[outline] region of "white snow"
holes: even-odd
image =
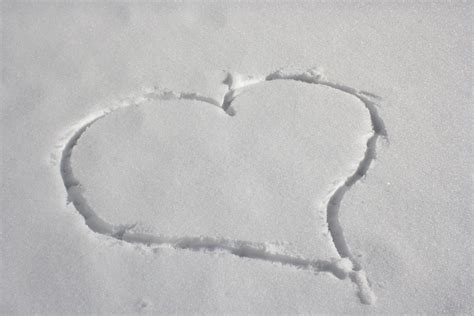
[[[313,87],[304,83],[276,81],[264,84],[242,94],[232,105],[238,114],[231,117],[215,106],[198,102],[180,101],[156,101],[116,112],[91,126],[80,139],[72,154],[72,167],[75,177],[82,184],[85,198],[98,215],[109,223],[120,224],[139,224],[133,229],[171,236],[205,236],[264,242],[289,242],[300,248],[299,253],[322,259],[338,256],[329,236],[321,233],[326,227],[325,198],[357,168],[357,163],[364,156],[367,135],[371,133],[370,119],[363,104],[354,97],[324,86]]]
[[[142,313],[236,313],[243,314],[350,313],[472,313],[472,47],[472,3],[455,1],[447,3],[248,2],[236,3],[2,3],[2,84],[0,124],[0,195],[1,221],[0,310],[1,314]]]

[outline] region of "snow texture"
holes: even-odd
[[[142,313],[212,314],[383,313],[472,314],[472,196],[472,4],[462,1],[440,3],[306,2],[124,3],[1,3],[2,83],[0,126],[0,195],[1,219],[0,310],[1,314]]]

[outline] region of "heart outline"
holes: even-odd
[[[352,254],[344,236],[339,220],[339,212],[342,199],[352,186],[366,175],[372,162],[376,157],[376,148],[378,137],[388,138],[384,122],[378,113],[377,103],[371,99],[379,99],[377,95],[327,80],[320,71],[313,68],[301,73],[287,73],[281,70],[277,70],[264,77],[255,77],[249,76],[244,80],[239,80],[237,75],[229,73],[223,83],[228,85],[228,90],[221,101],[195,93],[173,91],[156,87],[124,101],[119,105],[91,115],[82,120],[72,128],[70,132],[61,144],[60,163],[60,172],[68,196],[68,200],[84,218],[86,224],[93,232],[108,236],[124,242],[149,246],[167,246],[177,249],[216,251],[221,251],[243,258],[256,259],[295,267],[316,272],[328,272],[340,279],[349,278],[357,287],[361,303],[370,305],[375,303],[376,297],[371,288],[370,283],[361,265]],[[243,89],[266,81],[289,80],[318,85],[324,85],[349,94],[359,99],[365,106],[369,113],[372,125],[373,134],[368,138],[366,151],[355,172],[350,175],[331,194],[326,206],[326,212],[328,229],[337,252],[341,258],[329,261],[325,260],[310,260],[302,257],[276,253],[268,249],[268,244],[238,240],[232,240],[223,238],[199,237],[180,237],[164,236],[132,232],[133,225],[113,225],[104,221],[97,214],[88,204],[80,189],[81,184],[74,176],[71,164],[71,159],[73,150],[78,141],[90,126],[117,110],[133,106],[138,106],[150,100],[192,100],[199,101],[219,107],[230,115],[234,115],[235,111],[232,107],[232,103]]]

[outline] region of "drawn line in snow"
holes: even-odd
[[[184,249],[194,251],[220,251],[244,258],[253,259],[290,266],[300,269],[316,272],[328,272],[340,279],[348,278],[358,287],[358,296],[363,304],[375,304],[376,297],[371,289],[366,273],[351,252],[345,238],[339,219],[340,206],[344,196],[354,184],[366,175],[372,162],[376,157],[376,146],[379,136],[387,137],[385,125],[378,113],[376,103],[370,100],[369,97],[380,98],[376,95],[327,80],[320,72],[311,69],[302,73],[286,73],[280,70],[263,77],[239,77],[235,75],[229,74],[224,82],[228,87],[228,91],[221,101],[195,93],[179,92],[157,88],[146,91],[118,106],[113,107],[85,119],[74,128],[72,134],[62,146],[60,169],[61,174],[68,196],[68,201],[73,203],[78,212],[84,217],[86,225],[94,232],[112,237],[129,243],[159,246],[167,246],[177,249]],[[117,110],[133,106],[138,106],[148,101],[157,100],[192,100],[204,102],[222,108],[228,115],[235,115],[235,110],[231,107],[232,103],[243,89],[262,82],[274,80],[287,80],[298,81],[310,84],[324,85],[352,95],[362,101],[370,115],[373,131],[372,136],[368,139],[366,151],[355,172],[351,175],[333,192],[328,201],[326,208],[328,228],[335,247],[341,258],[330,261],[324,260],[311,260],[296,256],[277,253],[270,249],[269,244],[220,238],[202,237],[174,237],[137,233],[132,231],[133,225],[113,225],[101,219],[88,203],[82,194],[80,188],[81,184],[74,176],[71,164],[71,157],[74,148],[80,138],[90,126]]]

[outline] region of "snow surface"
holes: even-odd
[[[324,200],[336,186],[355,170],[366,149],[366,137],[372,133],[370,119],[363,104],[355,98],[328,87],[278,81],[265,84],[243,94],[232,104],[238,114],[231,117],[215,106],[189,101],[157,101],[115,112],[90,127],[79,140],[72,157],[72,165],[75,177],[82,185],[84,197],[99,216],[107,222],[117,224],[137,224],[133,231],[153,232],[169,236],[205,236],[264,242],[285,241],[297,245],[298,253],[324,259],[338,256],[329,236],[320,232],[326,230],[326,210]]]
[[[2,3],[1,188],[1,277],[0,308],[1,313],[376,313],[472,313],[472,54],[472,5],[462,1],[447,3],[216,3],[140,3],[134,4],[94,3]],[[96,214],[84,212],[84,201]],[[325,71],[305,71],[321,65]]]

